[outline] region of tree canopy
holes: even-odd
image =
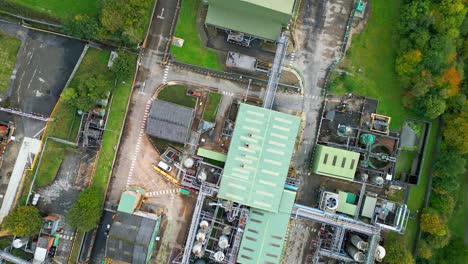
[[[65,89],[61,96],[64,101],[72,105],[81,110],[86,111],[90,110],[96,105],[96,101],[107,97],[107,93],[110,91],[112,86],[103,75],[95,73],[90,73],[85,75],[84,75],[77,81],[78,85],[75,87],[69,87]]]
[[[433,210],[424,210],[422,214],[421,213],[420,224],[421,230],[428,233],[439,236],[445,236],[447,233],[446,227],[441,217],[438,213]]]
[[[43,220],[37,208],[33,206],[18,206],[11,212],[5,218],[2,224],[2,229],[3,229],[16,236],[29,236],[39,234],[41,228],[43,223]]]
[[[408,246],[395,238],[389,238],[387,242],[385,247],[387,254],[385,258],[385,263],[392,264],[399,264],[403,263],[408,264],[413,264],[415,263],[412,255],[408,248]]]
[[[132,72],[133,70],[132,65],[134,61],[132,57],[127,53],[121,52],[119,52],[117,58],[115,59],[111,68],[111,72],[112,72],[117,82],[128,78]]]
[[[102,200],[101,193],[97,189],[93,188],[89,188],[81,193],[77,201],[73,204],[68,213],[67,218],[68,221],[71,226],[79,230],[77,231],[86,232],[94,228],[98,223],[100,219],[102,212]]]
[[[447,121],[444,130],[444,140],[448,146],[454,150],[461,155],[468,154],[468,113],[464,112]]]

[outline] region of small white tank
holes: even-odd
[[[232,229],[231,227],[226,225],[223,229],[223,235],[229,235],[231,233]]]
[[[219,262],[223,261],[225,257],[224,253],[220,251],[219,251],[215,253],[214,256],[215,260]]]
[[[196,240],[199,242],[204,242],[206,237],[206,234],[200,229],[196,236]]]
[[[200,242],[195,242],[195,243],[192,249],[192,252],[195,256],[199,257],[203,256],[203,252],[202,243]]]
[[[371,180],[372,183],[378,185],[382,185],[384,182],[384,178],[379,176],[375,176],[377,177],[372,177]]]
[[[24,237],[22,238],[18,238],[14,240],[12,244],[14,248],[20,248],[24,246],[28,241],[28,237]]]
[[[382,262],[382,261],[386,254],[386,252],[385,248],[380,245],[378,245],[376,250],[375,259],[378,262]]]
[[[221,236],[220,237],[218,242],[218,246],[222,249],[226,249],[229,245],[229,241],[227,236],[223,235]]]
[[[188,158],[186,159],[185,159],[183,163],[184,167],[189,168],[193,167],[194,163],[194,160],[192,158]]]
[[[209,223],[205,220],[204,220],[200,222],[199,227],[204,231],[206,231],[208,229],[209,225]]]
[[[198,180],[203,182],[206,181],[207,177],[207,173],[203,170],[197,175]]]

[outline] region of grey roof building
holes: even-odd
[[[184,144],[187,141],[194,114],[194,109],[160,100],[155,100],[152,105],[147,124],[146,133],[150,136],[159,138],[173,142]]]
[[[106,258],[133,264],[144,264],[149,263],[153,252],[155,240],[160,224],[160,219],[153,219],[133,214],[130,214],[122,212],[117,212],[115,219],[111,227],[108,238],[106,252]]]

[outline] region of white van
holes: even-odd
[[[163,170],[168,171],[166,172],[170,172],[172,169],[172,167],[163,161],[161,161],[156,165]]]

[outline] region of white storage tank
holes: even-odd
[[[215,260],[218,262],[220,262],[224,260],[225,256],[223,252],[219,251],[215,253],[214,256]]]
[[[229,247],[229,241],[227,236],[225,235],[223,235],[219,237],[218,246],[222,249],[227,249],[225,248]]]

